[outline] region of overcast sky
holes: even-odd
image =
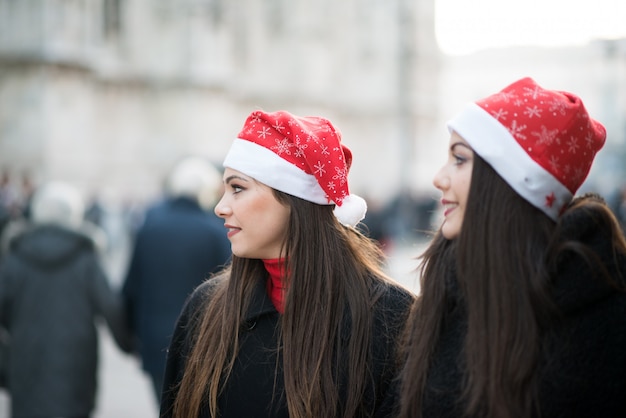
[[[486,48],[518,45],[551,46],[584,44],[593,39],[626,37],[626,0],[435,0],[436,8],[436,34],[441,49],[447,54],[464,54]]]

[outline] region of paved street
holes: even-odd
[[[108,331],[103,329],[101,333],[101,352],[99,389],[97,408],[93,418],[156,418],[158,414],[157,404],[152,393],[148,378],[141,371],[139,362],[136,358],[126,355],[117,349]],[[414,270],[418,263],[413,258],[422,251],[423,243],[415,246],[403,246],[397,247],[391,251],[389,269],[390,275],[411,289],[417,290],[417,276]],[[8,418],[8,401],[5,393],[0,390],[0,418]],[[112,276],[119,283],[120,271],[114,270]]]

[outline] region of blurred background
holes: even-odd
[[[356,155],[350,177],[353,190],[369,199],[372,209],[393,205],[404,218],[403,203],[423,203],[427,209],[434,193],[430,180],[445,156],[445,121],[459,111],[464,103],[495,92],[516,79],[528,74],[547,87],[574,91],[583,98],[591,114],[604,123],[609,131],[608,143],[594,167],[589,182],[608,194],[624,176],[626,112],[626,38],[626,6],[618,0],[597,0],[592,4],[578,0],[519,1],[405,0],[235,0],[0,0],[0,171],[23,199],[34,185],[49,179],[71,181],[88,197],[110,210],[132,210],[159,196],[164,173],[183,155],[202,154],[218,165],[252,109],[288,110],[301,115],[317,114],[332,120]]]
[[[438,195],[431,184],[432,176],[446,157],[447,132],[444,123],[468,102],[495,92],[522,76],[530,76],[546,87],[572,91],[582,97],[590,113],[607,127],[608,138],[583,188],[603,193],[616,210],[626,207],[626,31],[626,6],[622,0],[474,0],[43,0],[0,0],[0,169],[2,204],[9,219],[27,215],[29,198],[35,186],[49,180],[62,180],[77,186],[90,204],[90,217],[106,231],[109,243],[106,261],[112,282],[118,286],[126,272],[128,252],[146,205],[160,198],[165,175],[182,156],[201,155],[218,166],[251,110],[288,110],[296,114],[326,116],[338,127],[355,157],[350,177],[352,191],[367,198],[370,208],[365,222],[372,236],[384,242],[391,258],[390,271],[414,286],[412,258],[425,237],[419,232],[433,225]],[[156,413],[137,364],[110,348],[105,335],[102,392],[97,417],[152,416]],[[130,398],[115,397],[128,391]]]

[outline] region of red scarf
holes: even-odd
[[[285,284],[283,266],[284,262],[284,258],[273,259],[263,260],[265,268],[269,274],[266,283],[266,290],[273,304],[278,312],[282,314],[284,313],[284,308],[285,300],[284,302],[285,293],[287,288]]]

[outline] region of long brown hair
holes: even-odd
[[[402,372],[401,417],[421,417],[423,397],[431,358],[445,317],[446,301],[450,296],[450,280],[457,280],[461,300],[467,313],[467,332],[464,342],[464,365],[463,397],[466,415],[504,418],[532,416],[537,413],[537,368],[541,345],[542,331],[557,313],[549,291],[551,270],[562,251],[574,251],[593,263],[592,253],[583,243],[562,239],[561,224],[581,210],[594,211],[602,224],[611,231],[615,248],[624,253],[626,247],[617,223],[606,206],[590,200],[575,201],[556,224],[540,211],[518,195],[479,155],[475,154],[471,183],[462,229],[457,239],[448,242],[438,231],[429,247],[421,257],[421,295],[412,312],[405,338],[405,367]]]
[[[291,208],[286,241],[283,253],[287,261],[286,269],[290,283],[284,313],[281,320],[280,344],[284,370],[285,392],[289,414],[293,418],[332,416],[368,416],[372,411],[362,411],[362,398],[371,373],[367,366],[371,359],[370,344],[372,320],[370,307],[392,281],[381,270],[383,254],[375,243],[355,230],[339,224],[332,212],[332,207],[314,204],[274,190],[277,199]],[[215,279],[219,282],[210,300],[199,314],[194,342],[174,404],[174,418],[195,418],[202,407],[207,405],[212,416],[219,416],[217,400],[224,383],[229,378],[239,347],[239,330],[251,298],[254,283],[266,274],[261,260],[245,259],[234,256],[231,265]],[[339,384],[338,365],[348,380]],[[340,386],[347,396],[340,399]],[[345,347],[341,339],[349,334]]]

